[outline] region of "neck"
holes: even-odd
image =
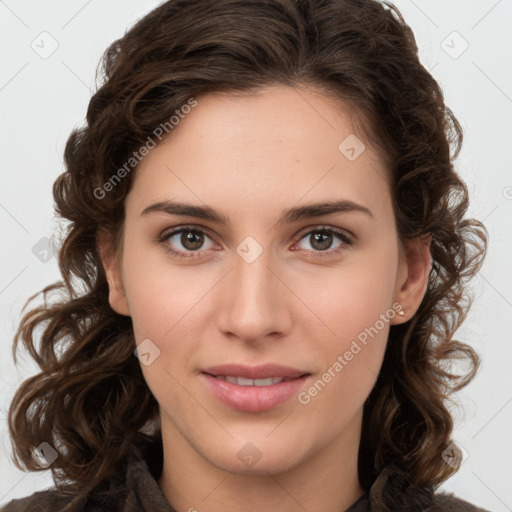
[[[295,466],[282,471],[274,472],[267,470],[257,473],[224,470],[216,466],[195,450],[182,436],[168,418],[162,417],[162,432],[164,455],[163,471],[159,479],[159,484],[164,494],[173,507],[178,511],[223,512],[253,512],[256,505],[259,510],[278,510],[282,512],[295,512],[299,510],[321,510],[325,512],[344,512],[364,493],[358,480],[357,464],[362,415],[358,414],[342,432],[329,443]]]

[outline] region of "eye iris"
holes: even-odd
[[[313,235],[313,240],[312,247],[318,250],[324,250],[329,248],[332,243],[332,234],[325,232],[318,232]]]
[[[193,231],[186,231],[182,233],[181,238],[181,242],[185,248],[192,250],[200,248],[203,244],[203,235],[197,232]]]

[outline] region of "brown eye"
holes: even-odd
[[[204,250],[210,249],[215,245],[211,239],[204,230],[197,228],[192,228],[182,227],[167,234],[161,235],[160,242],[164,244],[166,250],[178,256],[189,257],[200,256],[202,251]]]
[[[196,250],[200,249],[204,242],[204,235],[196,231],[183,231],[180,238],[180,241],[185,248],[189,250]]]
[[[353,242],[351,238],[342,231],[328,227],[316,228],[304,234],[299,242],[299,247],[308,251],[315,253],[320,253],[318,256],[324,256],[321,253],[326,253],[326,255],[333,255],[350,247]],[[300,247],[300,244],[304,241],[308,241],[310,247]]]
[[[314,249],[323,251],[324,250],[329,249],[332,244],[333,240],[332,234],[324,232],[318,232],[310,236],[311,244]]]

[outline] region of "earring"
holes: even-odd
[[[401,316],[405,316],[405,312],[403,310],[399,310],[401,311],[398,311],[398,315]]]

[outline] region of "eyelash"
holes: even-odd
[[[335,256],[346,250],[350,249],[353,242],[351,238],[343,231],[327,226],[318,226],[300,235],[295,244],[315,233],[324,233],[331,234],[338,237],[343,243],[336,249],[321,251],[312,251],[315,255],[310,257],[318,258],[322,258]],[[191,255],[185,255],[183,251],[178,251],[174,249],[167,243],[169,239],[178,234],[185,232],[192,232],[206,235],[212,239],[211,233],[207,229],[194,226],[183,226],[168,233],[165,233],[159,236],[157,241],[165,246],[166,252],[170,253],[179,258],[191,258],[200,257],[201,250],[197,251],[186,251]]]

